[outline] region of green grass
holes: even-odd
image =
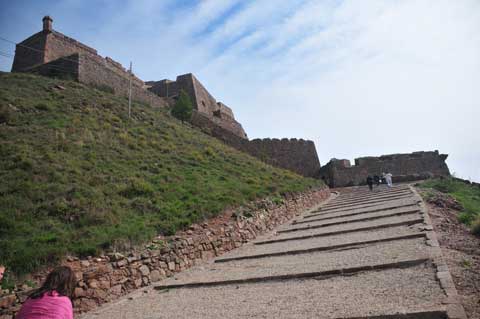
[[[120,249],[147,241],[157,234],[171,235],[195,222],[214,216],[227,207],[241,204],[259,198],[271,196],[278,201],[278,193],[301,191],[321,185],[320,181],[301,177],[291,172],[269,166],[173,119],[166,111],[134,103],[131,121],[127,116],[128,104],[126,99],[74,82],[23,74],[0,74],[0,264],[5,264],[19,274],[29,272],[47,264],[57,262],[64,254],[92,255],[114,247]],[[63,86],[65,91],[54,88],[57,84]]]
[[[457,200],[464,208],[462,212],[458,216],[459,220],[463,223],[471,227],[473,233],[480,236],[480,188],[475,186],[469,185],[452,178],[445,178],[443,179],[432,179],[420,184],[420,187],[427,189],[433,189],[448,194]],[[427,191],[426,196],[430,196]]]

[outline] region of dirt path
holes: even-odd
[[[363,187],[341,189],[337,197],[316,210],[305,213],[300,217],[255,241],[201,266],[197,266],[164,281],[159,286],[135,292],[116,302],[84,315],[84,319],[105,318],[351,318],[466,318],[447,266],[444,261],[425,206],[418,194],[409,185],[400,185],[390,189],[380,187],[371,192]]]
[[[428,210],[445,260],[448,266],[450,271],[461,301],[469,318],[480,318],[480,238],[474,236],[465,225],[459,222],[458,217],[459,212],[457,207],[451,199],[445,198],[445,195],[438,193],[439,197],[435,196],[435,200],[428,204]]]

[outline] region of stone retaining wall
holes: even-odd
[[[194,224],[187,230],[170,237],[158,237],[143,248],[126,254],[115,253],[80,260],[73,257],[68,258],[62,263],[69,266],[74,270],[79,281],[75,291],[74,309],[77,313],[91,310],[102,304],[113,300],[138,288],[147,286],[204,261],[220,255],[237,247],[287,221],[306,210],[317,205],[329,197],[330,193],[329,189],[325,187],[297,194],[287,194],[282,198],[259,200],[251,204],[234,209],[227,209],[224,213],[201,224]],[[10,319],[14,313],[18,311],[29,291],[25,288],[0,298],[0,319]],[[38,283],[43,281],[48,271],[34,275],[33,280]]]

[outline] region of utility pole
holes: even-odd
[[[128,116],[130,120],[131,114],[131,103],[132,85],[132,74],[133,76],[132,69],[132,62],[130,62],[130,66],[129,73],[130,71],[129,83],[129,94],[128,111]]]

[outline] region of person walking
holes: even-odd
[[[389,172],[388,171],[385,175],[385,179],[387,183],[387,185],[390,189],[393,185],[392,180],[392,174]]]
[[[51,273],[49,273],[45,281],[41,287],[33,291],[23,305],[15,318],[18,319],[73,319],[73,309],[72,302],[76,281],[75,275],[71,268],[66,266],[56,267]]]
[[[380,177],[378,175],[374,175],[373,179],[377,187],[380,185]]]
[[[371,192],[373,189],[373,179],[369,174],[366,180],[368,186]]]

